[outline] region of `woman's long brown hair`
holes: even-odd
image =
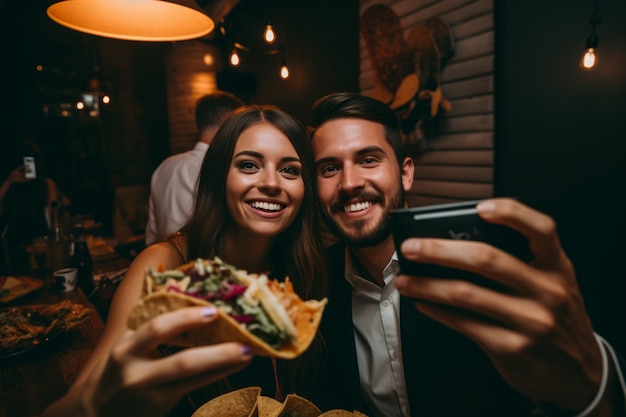
[[[278,236],[271,251],[271,263],[274,268],[270,277],[282,280],[288,276],[301,299],[320,299],[327,296],[328,284],[327,264],[319,228],[316,197],[314,159],[311,145],[304,128],[299,121],[276,107],[267,105],[253,105],[239,108],[225,122],[219,130],[206,154],[202,164],[193,214],[182,231],[187,238],[187,261],[198,258],[211,258],[218,255],[227,261],[223,253],[223,240],[226,226],[230,220],[226,204],[226,182],[236,143],[243,131],[255,124],[262,122],[269,123],[283,133],[294,147],[302,163],[302,175],[305,191],[301,207],[292,225]],[[310,383],[317,362],[316,358],[323,353],[323,340],[318,336],[311,347],[297,360],[280,363],[279,372],[282,393],[296,392],[301,382]],[[246,242],[241,242],[241,250],[246,251]]]

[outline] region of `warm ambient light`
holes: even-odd
[[[286,79],[289,77],[289,70],[287,66],[285,61],[283,61],[282,66],[280,70],[280,74],[281,78]]]
[[[199,38],[208,35],[215,27],[213,20],[192,0],[85,0],[64,0],[50,6],[47,10],[48,16],[54,21],[73,30],[100,36],[125,40],[148,41],[179,41]]]

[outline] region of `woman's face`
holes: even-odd
[[[289,227],[296,217],[304,197],[304,184],[302,176],[302,164],[296,150],[284,134],[269,123],[260,122],[244,130],[240,136],[235,147],[226,182],[226,196],[228,212],[235,226],[241,230],[259,236],[274,237]]]

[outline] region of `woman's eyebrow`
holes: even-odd
[[[234,158],[241,156],[249,156],[258,158],[262,159],[263,158],[263,154],[260,153],[255,151],[248,150],[244,150],[234,155]]]
[[[255,151],[249,150],[244,150],[234,155],[235,156],[232,158],[237,158],[241,156],[246,156],[253,157],[259,159],[264,159],[264,155],[261,153]],[[299,157],[295,156],[286,156],[281,158],[282,163],[283,162],[301,162]]]

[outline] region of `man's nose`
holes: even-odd
[[[358,189],[363,187],[363,177],[358,173],[358,169],[352,165],[347,165],[343,167],[341,175],[341,180],[339,186],[341,191],[348,192],[352,190]]]

